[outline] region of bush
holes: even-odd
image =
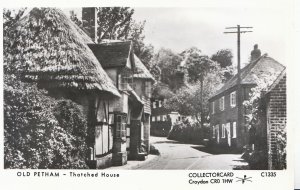
[[[29,168],[33,169],[38,168],[87,168],[84,159],[86,149],[84,141],[85,138],[84,133],[86,126],[85,121],[77,108],[78,106],[68,101],[58,101],[46,95],[46,92],[37,88],[36,85],[24,83],[17,80],[15,75],[4,75],[4,168]]]
[[[197,123],[191,124],[187,121],[182,121],[184,122],[179,122],[175,123],[172,129],[169,134],[168,139],[181,141],[182,142],[198,144],[202,144],[203,143],[203,139],[205,139],[208,132],[208,128],[206,127],[200,127],[200,124]]]

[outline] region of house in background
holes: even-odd
[[[244,116],[250,112],[242,104],[240,107],[242,116],[240,125],[237,124],[238,116],[237,97],[240,96],[243,102],[249,100],[251,89],[257,85],[258,79],[265,80],[274,80],[281,74],[285,67],[272,58],[267,56],[266,54],[261,56],[257,47],[254,51],[259,53],[252,53],[252,59],[250,63],[241,70],[241,94],[237,94],[237,75],[234,76],[226,83],[209,99],[210,109],[210,126],[212,130],[211,136],[211,140],[215,146],[220,147],[229,148],[233,150],[241,150],[243,146],[249,144],[249,122]],[[266,82],[270,83],[273,81],[268,81]]]
[[[151,120],[151,135],[158,136],[167,136],[171,130],[173,125],[178,121],[182,121],[187,116],[183,116],[176,111],[170,110],[165,107],[167,100],[168,99],[175,95],[170,90],[168,85],[161,82],[158,82],[154,87],[153,94],[151,100],[152,117]],[[188,81],[188,74],[186,64],[190,54],[186,54],[184,59],[177,67],[175,74],[174,83],[173,85],[175,89],[179,89],[183,87],[188,87],[187,79]]]

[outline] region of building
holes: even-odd
[[[210,109],[211,140],[213,145],[218,147],[229,148],[233,150],[241,150],[245,145],[249,144],[249,130],[250,126],[249,121],[246,116],[249,112],[243,104],[239,106],[237,104],[237,97],[240,96],[242,102],[249,100],[251,91],[255,87],[259,84],[267,86],[273,82],[281,73],[285,68],[285,67],[272,58],[265,54],[261,56],[260,53],[250,53],[253,55],[251,62],[242,69],[240,74],[241,78],[241,87],[240,94],[237,93],[238,88],[237,79],[238,81],[237,75],[234,76],[227,82],[209,99]],[[238,125],[238,109],[240,109],[241,116],[240,117],[240,122]],[[259,52],[261,51],[256,48],[255,51]]]
[[[110,124],[110,103],[122,97],[114,83],[102,67],[87,44],[93,42],[88,36],[65,15],[61,10],[54,8],[33,8],[30,12],[19,21],[14,29],[13,33],[23,39],[20,42],[24,48],[22,53],[18,54],[24,62],[25,68],[22,73],[25,82],[36,82],[39,88],[46,89],[51,97],[60,98],[66,98],[78,103],[88,121],[88,136],[86,141],[90,152],[86,156],[87,163],[90,168],[102,168],[111,165],[111,160],[113,148],[113,136],[114,130]]]
[[[260,103],[260,112],[258,121],[255,126],[256,128],[256,135],[257,135],[255,144],[257,144],[258,149],[265,152],[267,156],[267,163],[268,169],[286,169],[286,124],[287,120],[286,109],[286,70],[284,70],[267,90],[263,92],[262,97]]]
[[[150,144],[149,140],[150,134],[150,129],[151,123],[150,125],[151,111],[151,104],[152,86],[155,82],[155,80],[151,73],[149,71],[141,61],[136,55],[134,55],[135,65],[135,71],[133,77],[133,86],[134,90],[140,98],[144,105],[141,125],[142,125],[141,130],[136,132],[141,135],[132,135],[133,138],[136,137],[139,139],[136,141],[131,141],[134,142],[138,142],[138,147],[140,153],[144,153],[148,154],[150,151]],[[142,155],[141,155],[137,157],[140,159],[144,159]],[[134,146],[136,145],[131,145]]]

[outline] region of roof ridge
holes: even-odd
[[[274,87],[275,89],[275,87],[283,77],[286,73],[286,67],[279,75],[275,80],[273,83],[266,92],[265,94],[269,93]]]

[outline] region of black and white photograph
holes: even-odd
[[[272,39],[261,40],[259,27],[247,25],[225,26],[216,37],[233,40],[230,45],[218,44],[216,39],[201,40],[201,32],[212,38],[214,22],[204,28],[198,23],[199,34],[189,33],[191,23],[185,23],[182,19],[191,15],[195,18],[201,10],[190,8],[142,8],[120,7],[85,7],[73,9],[34,7],[35,8],[3,9],[4,24],[4,144],[5,168],[54,169],[98,169],[130,165],[127,169],[240,169],[244,170],[259,169],[286,169],[286,66],[278,60],[283,60],[279,42],[278,46],[273,46]],[[152,17],[158,15],[150,24],[151,30],[167,32],[168,24],[163,22],[173,19],[169,26],[184,31],[168,35],[172,40],[180,35],[186,35],[187,40],[172,48],[172,42],[166,47],[155,48],[153,44],[147,42],[146,20],[138,19]],[[242,42],[253,46],[251,52],[241,48]],[[189,43],[192,37],[195,45],[184,47],[183,43]],[[270,55],[260,46],[270,50]],[[255,41],[243,40],[249,37]],[[236,47],[229,46],[237,42]],[[156,31],[152,31],[155,39]],[[207,42],[211,44],[198,45]],[[237,54],[232,51],[237,48]],[[137,11],[140,15],[134,16]],[[238,59],[234,60],[236,54]]]
[[[230,177],[238,184],[251,184],[257,180],[251,171],[258,171],[260,177],[268,177],[278,181],[278,175],[282,175],[293,170],[293,163],[289,162],[293,150],[288,145],[293,139],[287,115],[289,107],[288,102],[288,92],[293,86],[288,84],[291,61],[288,45],[289,33],[289,14],[279,7],[251,6],[144,6],[118,5],[108,6],[99,2],[96,6],[28,6],[2,7],[3,18],[3,134],[3,170],[16,172],[18,176],[31,175],[23,171],[33,171],[35,175],[80,177],[95,177],[98,173],[104,177],[120,177],[118,171],[140,170],[146,173],[152,171],[189,171],[187,185],[196,184],[199,189],[207,172],[212,172],[210,177]],[[244,172],[242,176],[233,171]],[[228,183],[224,178],[220,183]]]

